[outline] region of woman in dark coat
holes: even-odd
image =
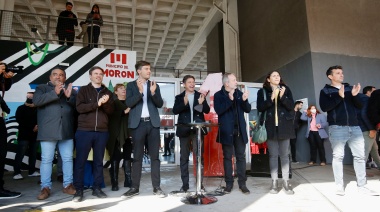
[[[267,143],[270,157],[270,169],[272,180],[272,186],[270,190],[271,195],[279,192],[278,185],[278,156],[281,160],[281,164],[283,181],[283,186],[286,194],[294,194],[294,193],[289,182],[289,151],[290,139],[295,137],[293,126],[294,110],[294,103],[291,91],[282,80],[278,71],[272,71],[267,75],[262,89],[259,90],[257,96],[257,108],[259,112],[262,112],[261,123],[263,125],[264,113],[266,111],[266,119],[265,124],[268,137]],[[266,100],[264,100],[264,91],[265,89]]]
[[[124,169],[125,176],[124,187],[131,187],[131,157],[132,147],[130,133],[128,127],[128,116],[130,109],[126,106],[125,102],[126,96],[126,87],[122,84],[116,84],[114,88],[114,92],[117,97],[114,102],[114,111],[109,118],[109,139],[106,147],[110,156],[111,168],[109,169],[112,187],[112,191],[119,191],[118,182],[119,164],[121,159],[124,159],[123,165]]]

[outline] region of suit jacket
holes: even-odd
[[[51,141],[73,139],[74,137],[74,119],[75,103],[77,94],[75,90],[72,90],[71,95],[68,100],[62,90],[59,95],[56,94],[54,89],[55,87],[50,81],[46,84],[42,84],[37,86],[34,93],[33,102],[37,109],[37,113],[38,133],[37,140]]]
[[[244,142],[247,143],[248,139],[246,127],[246,122],[244,116],[244,112],[248,114],[251,110],[251,105],[248,101],[248,99],[244,101],[242,97],[243,93],[237,89],[235,90],[234,95],[234,101],[230,100],[228,92],[225,89],[223,85],[221,90],[214,94],[214,107],[215,111],[218,115],[218,123],[220,124],[219,131],[219,135],[217,141],[222,144],[229,145],[233,145],[234,141],[234,134],[233,136],[235,125],[234,127],[235,121],[237,121],[239,128],[240,132],[239,132],[242,137]],[[233,114],[235,113],[233,106],[235,103],[237,110],[237,117]],[[219,137],[221,139],[218,141]],[[236,118],[237,120],[233,120]]]
[[[326,119],[326,116],[322,114],[316,114],[315,120],[316,122],[316,124],[320,124],[321,126],[322,127],[318,129],[318,132],[320,136],[322,139],[327,138],[328,138],[328,134],[326,133],[325,129],[328,125],[328,123]],[[310,129],[310,125],[312,118],[313,117],[306,116],[308,115],[304,112],[303,111],[301,118],[301,120],[309,122],[307,126],[308,128],[306,132],[306,138],[310,137],[309,136]]]
[[[179,114],[177,123],[179,124],[183,124],[190,123],[191,121],[191,115],[190,104],[185,105],[184,103],[185,91],[180,94],[178,94],[175,98],[175,103],[173,107],[173,113],[177,115],[178,114]],[[195,91],[194,95],[193,114],[193,121],[196,122],[203,122],[205,121],[204,117],[204,113],[209,113],[210,109],[210,108],[206,100],[203,101],[202,106],[203,104],[202,111],[203,112],[198,112],[198,111],[194,109],[195,106],[199,105],[198,100],[201,94],[197,91]],[[185,137],[189,136],[191,129],[190,127],[184,127],[178,126],[176,131],[176,135],[179,137]],[[207,129],[203,128],[202,133],[205,134],[207,133]]]
[[[127,83],[127,90],[126,101],[127,107],[131,108],[129,115],[128,124],[129,128],[134,129],[138,127],[140,122],[143,104],[143,94],[139,92],[137,84],[137,80]],[[150,119],[153,127],[160,127],[160,119],[158,109],[163,106],[163,100],[160,93],[160,89],[158,83],[156,89],[155,93],[152,97],[150,90],[150,85],[151,81],[149,79],[147,82],[147,96],[148,94],[147,100],[148,110],[150,115]]]

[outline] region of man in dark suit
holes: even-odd
[[[147,140],[150,158],[151,160],[151,176],[153,188],[153,194],[162,197],[167,197],[160,187],[160,162],[159,158],[160,138],[160,119],[158,111],[163,105],[163,100],[160,93],[159,85],[154,81],[149,80],[151,72],[149,63],[145,61],[138,61],[135,66],[138,75],[138,79],[127,84],[127,92],[126,101],[127,107],[131,108],[129,113],[128,126],[132,131],[132,142],[134,145],[133,150],[134,158],[132,168],[132,187],[120,197],[123,199],[129,198],[139,194],[139,189],[141,177],[142,162],[144,151],[144,146],[145,140]]]
[[[209,113],[210,108],[206,100],[204,95],[194,90],[195,86],[195,78],[190,75],[186,75],[183,79],[183,84],[185,91],[175,97],[175,103],[173,107],[173,114],[179,114],[178,119],[178,124],[183,124],[195,122],[205,122],[204,113]],[[192,143],[193,148],[193,152],[196,153],[197,147],[197,133],[195,129],[191,129],[190,127],[178,126],[176,133],[180,140],[180,159],[181,177],[183,185],[180,190],[186,192],[189,188],[189,175],[188,166],[190,150],[190,144]],[[206,135],[207,131],[202,129],[202,135]]]

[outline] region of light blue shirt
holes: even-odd
[[[141,117],[150,117],[150,116],[147,104],[147,94],[148,96],[147,89],[148,81],[146,81],[143,85],[143,105],[142,110]]]

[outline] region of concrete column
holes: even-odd
[[[237,0],[223,0],[223,26],[224,44],[225,72],[229,72],[236,75],[238,81],[242,81],[241,73],[240,58],[239,32],[238,21],[238,17]]]
[[[13,13],[8,11],[14,11],[14,0],[0,0],[0,9],[3,10],[9,10],[7,11],[2,11],[1,18],[1,35],[5,35],[7,37],[1,37],[1,40],[10,40],[12,25],[13,17]]]

